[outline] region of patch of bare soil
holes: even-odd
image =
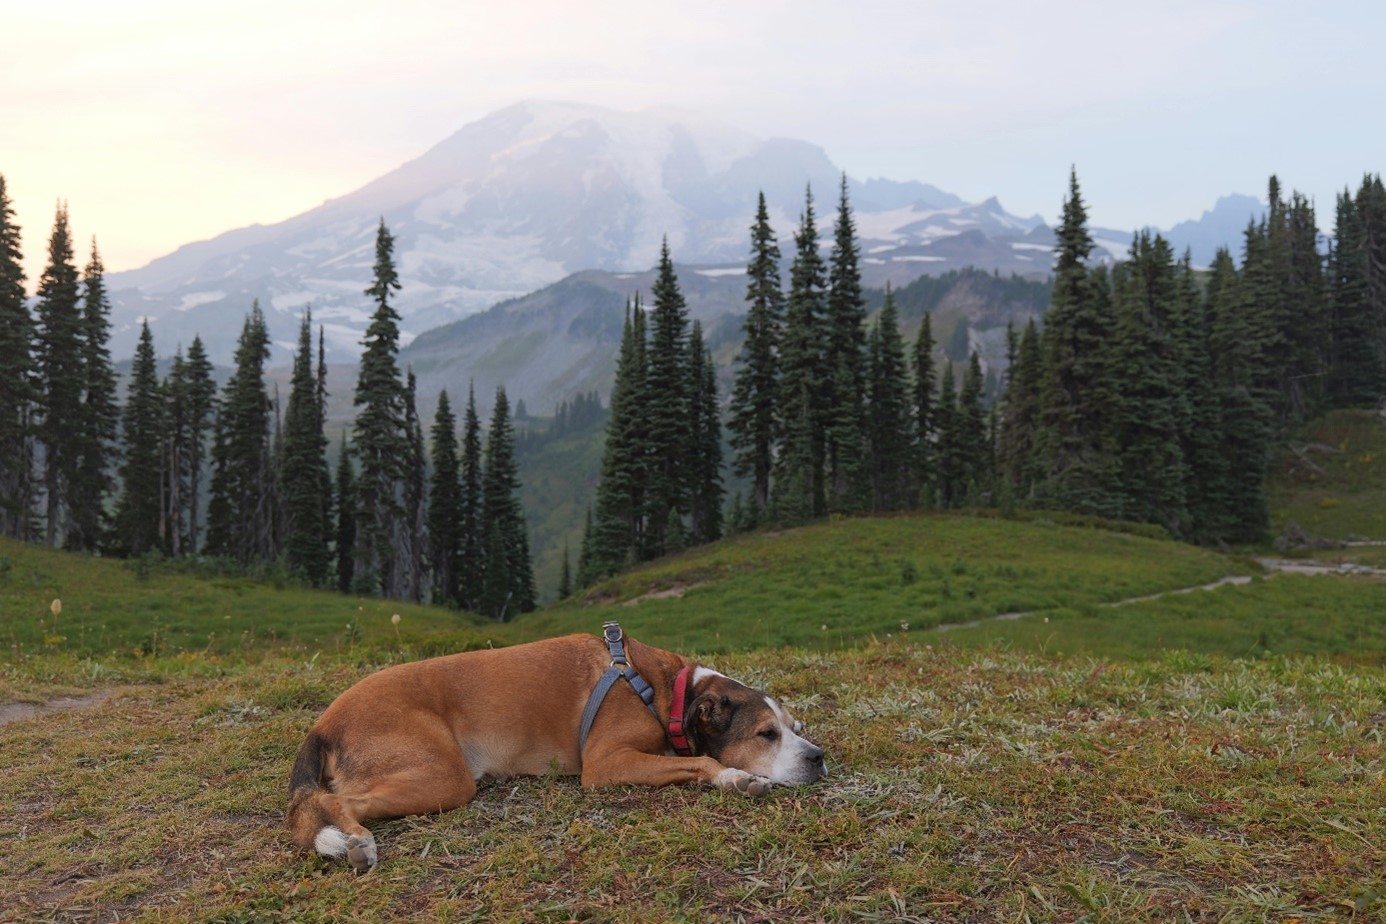
[[[659,590],[648,592],[624,602],[623,606],[632,606],[646,600],[678,598],[682,597],[689,591],[704,586],[708,582],[699,582],[691,584],[679,584]]]
[[[20,702],[0,704],[0,726],[46,714],[77,711],[94,707],[106,702],[117,692],[111,688],[76,697],[58,697],[42,703],[32,703]]]

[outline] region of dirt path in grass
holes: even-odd
[[[1359,576],[1386,578],[1386,570],[1348,563],[1337,564],[1302,560],[1263,558],[1256,561],[1272,576],[1281,574]],[[1131,604],[1156,600],[1167,596],[1211,590],[1230,585],[1244,585],[1251,582],[1252,577],[1243,575],[1229,575],[1211,583],[1129,598],[1101,604],[1105,607],[1118,607]],[[936,626],[933,630],[941,632],[976,626],[991,622],[1016,620],[1026,616],[1042,614],[1044,610],[1033,610],[1004,613],[962,623],[947,623]]]
[[[19,702],[0,704],[0,725],[53,713],[78,711],[99,705],[110,699],[117,691],[113,689],[105,689],[81,696],[59,697],[40,703]]]

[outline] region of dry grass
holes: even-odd
[[[288,769],[303,733],[332,696],[374,665],[344,655],[311,658],[283,650],[240,661],[207,660],[84,677],[70,664],[35,659],[3,668],[8,690],[118,688],[118,694],[85,710],[44,715],[1,726],[0,920],[681,920],[1102,921],[1381,920],[1386,913],[1386,671],[1314,659],[1233,661],[1183,654],[1117,662],[978,651],[904,640],[840,652],[769,651],[718,658],[719,668],[776,692],[796,707],[831,756],[832,776],[818,787],[781,790],[757,802],[689,788],[584,791],[571,779],[523,780],[485,786],[471,806],[445,815],[380,823],[383,864],[368,877],[293,849],[280,826]]]

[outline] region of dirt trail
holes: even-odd
[[[0,725],[53,713],[78,711],[100,705],[114,696],[117,691],[113,689],[104,689],[81,696],[69,697],[58,697],[43,703],[35,703],[19,702],[0,704]]]
[[[1348,563],[1339,564],[1302,560],[1263,558],[1256,561],[1269,572],[1268,577],[1280,574],[1361,576],[1386,577],[1386,570]],[[1243,575],[1230,575],[1210,583],[1100,604],[1105,607],[1117,607],[1136,603],[1156,600],[1167,596],[1215,589],[1230,585],[1244,585],[1251,582],[1252,577]],[[1043,610],[1004,613],[967,622],[939,624],[933,631],[945,632],[956,629],[972,627],[992,622],[1016,620],[1026,616],[1042,614]]]

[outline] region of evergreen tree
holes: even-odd
[[[1035,442],[1040,410],[1040,394],[1044,373],[1038,328],[1031,318],[1017,342],[1014,359],[1010,362],[1002,401],[998,453],[1001,478],[1011,497],[1026,498],[1030,496],[1036,477]]]
[[[646,338],[644,316],[638,298],[627,307],[625,325],[610,402],[601,475],[597,490],[592,539],[588,546],[589,570],[585,576],[584,586],[608,576],[638,560],[645,545],[650,455],[645,438],[650,402],[647,392]]]
[[[572,594],[572,581],[569,546],[565,540],[563,553],[560,578],[557,593],[557,600],[567,600]]]
[[[689,372],[690,414],[686,432],[687,480],[689,495],[690,525],[685,541],[695,545],[714,541],[721,538],[723,530],[722,507],[725,494],[722,481],[722,440],[715,366],[710,352],[705,349],[700,322],[694,321],[689,340]]]
[[[954,423],[953,437],[957,455],[955,490],[956,500],[975,506],[984,506],[990,502],[992,482],[993,456],[988,418],[984,404],[984,379],[978,354],[975,350],[970,354],[961,389],[958,394]]]
[[[350,593],[355,585],[354,575],[356,526],[355,521],[355,512],[357,508],[355,476],[346,434],[343,432],[338,458],[337,473],[335,478],[337,519],[335,532],[336,586],[341,593]]]
[[[326,427],[329,392],[327,388],[327,366],[325,348],[325,328],[319,324],[318,337],[318,355],[315,394],[318,418],[322,423],[321,449],[318,459],[320,504],[324,535],[325,564],[323,586],[332,586],[334,582],[335,562],[330,539],[335,530],[336,507],[332,475],[327,452],[328,442]]]
[[[691,400],[689,382],[687,306],[678,286],[666,238],[662,247],[657,277],[652,289],[652,307],[649,320],[650,332],[645,379],[645,395],[647,403],[645,439],[649,456],[646,492],[647,516],[644,556],[652,558],[666,553],[665,528],[670,519],[686,512],[689,506],[687,448]]]
[[[405,405],[405,432],[408,440],[404,462],[403,509],[399,562],[400,584],[396,598],[422,603],[425,588],[428,583],[427,489],[428,478],[424,437],[416,406],[416,379],[411,368],[406,374]]]
[[[866,367],[866,313],[860,271],[860,250],[848,196],[846,173],[841,178],[839,205],[830,260],[826,303],[824,368],[831,378],[822,417],[825,473],[828,510],[835,512],[857,512],[869,504],[869,480],[862,464],[866,451],[863,372]]]
[[[927,312],[923,317],[913,350],[913,368],[914,376],[913,407],[914,418],[913,451],[914,478],[918,493],[916,502],[928,506],[934,506],[937,476],[938,405],[936,399],[937,377],[933,353],[936,345],[932,333],[931,316]]]
[[[115,459],[120,415],[116,400],[116,377],[108,350],[110,305],[106,294],[103,265],[93,239],[91,258],[84,271],[81,362],[83,377],[82,415],[75,422],[78,433],[73,447],[76,457],[72,483],[69,487],[71,517],[64,545],[69,549],[93,551],[100,546],[105,529],[105,501],[112,488],[111,470]]]
[[[206,436],[214,426],[217,407],[216,384],[212,377],[213,368],[200,337],[195,336],[187,351],[183,390],[187,404],[187,445],[183,448],[188,481],[186,501],[188,526],[186,549],[197,549],[200,535],[201,485],[206,456]]]
[[[170,374],[160,387],[164,420],[160,435],[161,505],[159,531],[160,547],[175,558],[186,554],[188,549],[185,522],[187,486],[186,448],[190,440],[190,428],[187,389],[188,372],[187,363],[180,348],[175,351]]]
[[[33,355],[36,333],[33,319],[26,305],[25,274],[23,270],[20,227],[14,223],[14,212],[7,194],[4,177],[0,174],[0,535],[23,540],[33,539],[33,506],[35,489],[33,463],[34,413],[39,391]]]
[[[235,370],[224,391],[212,451],[213,472],[209,504],[206,549],[209,554],[229,557],[245,567],[274,560],[277,556],[276,516],[273,502],[275,495],[272,404],[264,383],[264,366],[269,357],[269,336],[262,312],[257,301],[246,319],[235,353]]]
[[[124,555],[137,556],[160,547],[162,466],[163,404],[152,337],[146,320],[142,327],[133,362],[131,383],[124,413],[123,434],[125,444],[124,463],[121,468],[122,490],[115,513],[115,546]]]
[[[1108,360],[1113,329],[1108,279],[1102,267],[1089,271],[1086,264],[1094,245],[1086,224],[1086,209],[1073,171],[1057,235],[1055,277],[1050,308],[1046,316],[1043,342],[1045,377],[1041,394],[1040,425],[1036,440],[1044,480],[1041,502],[1084,513],[1115,517],[1119,511],[1117,464],[1107,439],[1110,428],[1112,374]]]
[[[1386,367],[1386,189],[1379,174],[1365,177],[1356,197],[1355,206],[1361,229],[1360,249],[1365,266],[1365,295],[1368,305],[1367,313],[1377,321],[1374,339],[1376,343],[1381,366]],[[1378,387],[1386,392],[1386,381]]]
[[[579,554],[576,578],[576,587],[583,588],[589,586],[594,580],[594,571],[592,561],[592,557],[595,541],[593,522],[593,512],[590,503],[585,511],[584,529]]]
[[[967,481],[965,440],[958,405],[958,393],[952,363],[944,363],[938,396],[934,411],[936,442],[936,461],[933,476],[933,501],[936,508],[945,510],[962,506],[966,496]]]
[[[1370,200],[1370,181],[1366,181],[1357,201],[1347,189],[1337,197],[1335,233],[1330,252],[1331,360],[1328,387],[1332,404],[1337,407],[1363,407],[1375,405],[1386,390],[1386,340],[1382,335],[1386,317],[1373,306],[1370,295],[1371,263],[1368,255],[1366,217],[1358,205],[1359,199],[1365,206]]]
[[[1211,324],[1207,303],[1201,292],[1192,263],[1191,253],[1187,251],[1175,268],[1175,287],[1171,329],[1176,390],[1184,398],[1180,440],[1184,463],[1184,493],[1189,515],[1184,537],[1200,543],[1211,543],[1220,539],[1217,512],[1223,505],[1228,476],[1219,427],[1219,407],[1214,383],[1216,375],[1210,348]]]
[[[320,587],[327,583],[331,564],[328,543],[328,525],[324,508],[322,475],[327,443],[319,381],[313,368],[311,310],[306,310],[302,319],[291,379],[291,389],[285,417],[283,453],[280,466],[285,564],[291,573],[302,576],[311,586]]]
[[[503,387],[498,388],[486,444],[483,513],[483,546],[486,552],[486,565],[480,605],[481,613],[504,621],[534,609],[536,600],[525,520],[518,498],[520,485],[513,455],[513,434],[507,397]]]
[[[910,395],[904,343],[900,334],[894,293],[887,284],[884,305],[870,333],[868,375],[869,387],[868,452],[872,494],[872,509],[877,512],[907,509],[913,498],[912,418],[910,410]]]
[[[484,499],[484,481],[481,430],[473,389],[469,386],[468,402],[464,412],[461,467],[460,522],[460,538],[461,548],[458,578],[460,604],[465,610],[479,610],[484,579],[485,557],[482,530],[482,518]]]
[[[429,494],[428,529],[433,578],[433,602],[460,605],[460,579],[464,517],[462,499],[461,464],[458,456],[456,419],[451,410],[447,392],[440,393],[432,431],[432,475]]]
[[[806,192],[806,204],[795,239],[796,255],[791,268],[786,320],[780,356],[781,376],[779,394],[781,437],[774,473],[774,504],[777,515],[790,521],[801,521],[827,514],[827,494],[824,482],[825,449],[823,419],[825,412],[821,384],[826,366],[822,350],[826,308],[825,298],[826,272],[819,250],[811,189]]]
[[[1263,345],[1267,362],[1268,385],[1274,393],[1273,411],[1278,428],[1284,433],[1294,429],[1318,411],[1324,386],[1325,357],[1329,349],[1325,336],[1331,334],[1313,208],[1305,198],[1295,193],[1288,202],[1282,196],[1278,178],[1271,176],[1268,189],[1269,211],[1265,219],[1249,228],[1241,287],[1252,310],[1267,317],[1269,338]]]
[[[376,307],[366,333],[354,403],[359,410],[353,426],[353,448],[358,461],[354,582],[358,592],[397,598],[403,593],[403,579],[397,560],[404,512],[401,486],[407,477],[406,464],[409,452],[409,435],[405,420],[405,393],[396,362],[399,344],[398,315],[389,301],[400,286],[393,258],[394,239],[382,220],[377,230],[373,284],[364,292],[374,299]]]
[[[779,394],[779,352],[784,320],[784,298],[781,288],[779,270],[780,253],[770,221],[763,191],[759,196],[757,212],[751,231],[751,258],[747,268],[748,284],[747,294],[748,312],[743,326],[746,336],[740,355],[741,364],[734,385],[729,426],[736,475],[752,477],[754,503],[760,514],[766,513],[770,499],[770,481],[779,426],[776,413]]]
[[[1210,361],[1214,374],[1211,384],[1218,408],[1217,430],[1227,480],[1205,500],[1205,517],[1210,535],[1230,543],[1262,542],[1270,525],[1264,490],[1273,430],[1272,389],[1265,369],[1266,355],[1264,347],[1271,339],[1270,318],[1248,309],[1248,295],[1226,248],[1218,250],[1206,288]],[[1258,237],[1253,230],[1248,235],[1249,246],[1254,250]]]
[[[1114,511],[1120,518],[1163,525],[1174,535],[1184,535],[1187,515],[1185,496],[1186,470],[1181,441],[1188,415],[1174,333],[1177,329],[1175,275],[1172,254],[1163,238],[1143,230],[1134,238],[1128,260],[1114,279],[1117,324],[1111,356],[1113,365],[1123,371],[1114,384],[1110,421],[1121,472],[1119,505]]]
[[[36,434],[43,447],[47,545],[57,545],[65,538],[71,519],[70,488],[76,480],[81,457],[80,428],[73,425],[83,417],[82,402],[85,380],[82,363],[84,322],[79,304],[79,281],[74,259],[66,205],[59,204],[49,242],[48,262],[38,284],[36,358],[40,384],[39,419]]]

